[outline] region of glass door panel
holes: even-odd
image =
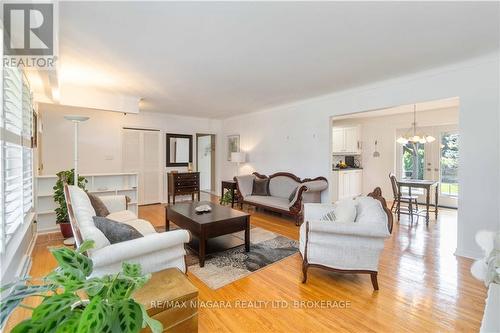
[[[455,207],[457,206],[457,202],[459,190],[458,177],[459,143],[459,135],[457,130],[442,132],[440,136],[440,201],[445,205]]]

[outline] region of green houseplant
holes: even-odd
[[[140,264],[123,263],[121,273],[89,278],[93,268],[91,260],[82,253],[93,247],[93,241],[85,241],[76,251],[66,247],[54,248],[50,250],[59,266],[45,277],[36,281],[31,279],[35,284],[27,284],[25,279],[2,287],[2,294],[7,294],[0,301],[0,327],[3,327],[9,316],[17,306],[30,308],[22,303],[25,299],[33,296],[42,297],[42,302],[32,310],[32,316],[16,325],[11,333],[38,332],[56,333],[77,332],[107,332],[114,333],[122,332],[133,333],[138,332],[144,327],[149,326],[153,333],[161,332],[163,328],[160,322],[149,317],[143,305],[136,302],[131,296],[133,292],[142,287],[149,279],[150,275],[142,275]]]
[[[232,201],[232,192],[230,191],[226,191],[223,195],[221,201],[221,203],[226,204],[230,204]]]
[[[74,185],[74,169],[61,171],[56,174],[58,178],[54,187],[53,188],[54,192],[53,197],[54,201],[59,205],[55,210],[56,214],[56,223],[59,224],[61,232],[66,239],[73,236],[68,216],[66,202],[64,194],[64,183],[67,183],[69,185]],[[80,176],[78,178],[78,186],[85,190],[86,183],[88,182],[84,177]]]

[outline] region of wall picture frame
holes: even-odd
[[[227,160],[230,161],[231,161],[231,153],[240,151],[240,135],[228,135],[227,140]]]

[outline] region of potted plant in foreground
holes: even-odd
[[[54,187],[53,186],[54,193],[53,197],[54,201],[59,205],[55,210],[56,214],[56,222],[59,226],[64,238],[68,238],[73,236],[72,230],[69,221],[67,210],[66,202],[64,194],[64,183],[67,183],[69,185],[74,185],[74,169],[69,170],[61,171],[56,174],[58,178]],[[78,186],[85,190],[86,183],[88,182],[84,177],[80,176],[78,178]]]
[[[43,278],[39,279],[26,279],[2,287],[1,291],[4,296],[0,301],[0,329],[2,329],[9,316],[16,307],[22,307],[32,309],[32,316],[18,324],[12,329],[11,333],[38,332],[56,333],[75,332],[120,332],[135,333],[148,326],[153,333],[162,332],[163,328],[160,322],[149,317],[143,305],[136,302],[131,296],[133,292],[141,288],[150,278],[150,274],[142,275],[140,264],[123,263],[121,273],[89,278],[93,269],[93,262],[82,253],[93,247],[93,241],[85,241],[76,251],[66,247],[54,248],[50,250],[59,265],[56,269]],[[22,303],[28,297],[42,297],[41,303],[33,309]],[[26,280],[31,280],[28,285]]]

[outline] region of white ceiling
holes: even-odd
[[[477,56],[499,49],[499,3],[459,2],[268,2],[219,2],[215,3],[203,2],[60,2],[60,58],[59,85],[75,84],[143,98],[141,110],[206,117],[224,117],[286,103]]]

